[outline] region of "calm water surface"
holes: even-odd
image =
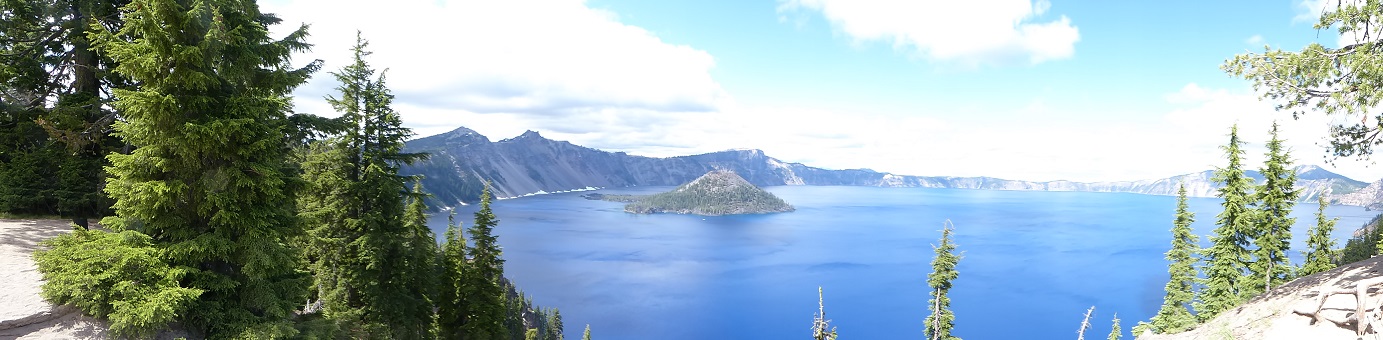
[[[943,221],[952,220],[962,258],[951,299],[957,317],[955,334],[966,339],[1073,339],[1085,309],[1096,305],[1093,333],[1102,338],[1116,312],[1126,333],[1139,320],[1150,319],[1160,305],[1167,276],[1163,254],[1169,246],[1175,197],[1112,193],[1045,192],[859,187],[783,186],[766,188],[799,208],[791,213],[716,217],[626,214],[619,203],[585,200],[576,192],[497,201],[493,207],[501,222],[496,230],[504,250],[505,272],[540,305],[560,308],[569,337],[578,337],[588,323],[595,339],[807,339],[817,302],[816,287],[824,287],[827,316],[846,339],[885,339],[921,337],[928,299],[927,274]],[[1354,229],[1376,215],[1357,207],[1332,206],[1326,212],[1341,219],[1334,236],[1341,245]],[[1193,227],[1204,242],[1220,209],[1217,199],[1194,198],[1189,202],[1198,219]],[[1314,224],[1315,203],[1298,205],[1292,245],[1294,263],[1299,263],[1307,229]],[[669,187],[606,189],[599,192],[644,194],[666,191]],[[446,214],[435,214],[428,223],[439,236],[445,228]],[[469,225],[475,205],[457,208],[458,220]],[[1006,324],[993,325],[989,320],[1008,320]]]

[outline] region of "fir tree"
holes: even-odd
[[[1119,340],[1122,335],[1122,331],[1120,325],[1120,320],[1115,313],[1112,323],[1112,327],[1111,331],[1108,336],[1107,340]]]
[[[956,244],[952,243],[951,237],[953,230],[949,219],[944,225],[939,243],[934,248],[936,255],[932,262],[933,271],[928,275],[928,284],[932,291],[929,306],[930,314],[927,318],[924,333],[928,339],[960,339],[951,334],[955,317],[949,307],[950,301],[947,294],[952,287],[953,282],[958,276],[957,266],[960,256],[955,253]]]
[[[1287,255],[1290,246],[1291,228],[1296,219],[1289,216],[1299,195],[1299,190],[1294,188],[1296,177],[1288,151],[1283,149],[1282,141],[1278,135],[1278,125],[1274,121],[1266,147],[1268,151],[1264,166],[1260,171],[1265,178],[1264,183],[1256,188],[1255,197],[1257,202],[1256,221],[1250,235],[1256,247],[1254,254],[1255,259],[1249,267],[1249,276],[1244,282],[1248,283],[1242,293],[1245,299],[1265,292],[1276,286],[1286,282],[1292,274]]]
[[[115,64],[112,59],[96,51],[89,36],[100,27],[118,28],[123,25],[119,10],[126,0],[61,0],[49,1],[14,0],[0,2],[0,50],[0,140],[6,141],[0,144],[0,212],[24,214],[59,215],[72,218],[74,223],[86,228],[88,218],[107,215],[111,202],[101,189],[104,178],[105,154],[115,150],[121,143],[110,135],[110,125],[117,115],[109,107],[109,96],[102,95],[115,87],[129,86],[123,77],[111,71]]]
[[[564,328],[560,310],[556,308],[554,308],[550,318],[548,321],[547,326],[549,336],[547,338],[551,340],[564,340]]]
[[[466,230],[473,245],[466,250],[471,262],[466,272],[463,273],[461,297],[463,301],[465,322],[461,326],[461,332],[468,339],[484,340],[491,339],[501,339],[506,337],[504,322],[507,308],[504,303],[505,293],[501,284],[503,269],[502,251],[493,232],[498,222],[491,209],[491,195],[488,186],[483,193],[479,209],[475,214],[475,222]]]
[[[1305,259],[1298,275],[1305,276],[1325,271],[1336,267],[1332,260],[1335,255],[1335,242],[1330,235],[1338,219],[1329,219],[1325,214],[1325,209],[1328,204],[1325,193],[1318,196],[1319,206],[1316,216],[1316,225],[1310,230],[1307,242],[1308,252],[1304,252],[1303,256]]]
[[[289,107],[288,94],[318,68],[317,62],[300,69],[286,69],[291,53],[306,49],[304,26],[278,41],[268,38],[268,26],[280,20],[260,11],[253,1],[211,1],[137,0],[124,7],[122,28],[93,35],[97,51],[109,56],[118,64],[114,71],[139,85],[131,89],[114,89],[115,105],[124,121],[115,123],[115,133],[136,149],[129,154],[110,153],[109,180],[105,190],[114,200],[115,216],[105,218],[102,224],[115,230],[136,231],[149,236],[162,261],[184,274],[177,286],[204,291],[188,308],[175,310],[186,325],[212,338],[274,338],[293,334],[288,319],[306,296],[307,279],[298,269],[299,253],[283,241],[301,233],[292,202],[296,185],[283,132]]]
[[[462,338],[463,326],[467,319],[467,306],[464,292],[470,264],[466,257],[467,242],[462,236],[461,231],[455,221],[455,214],[453,210],[448,217],[448,224],[444,236],[444,242],[441,248],[439,258],[441,282],[438,287],[438,332],[440,338],[457,339]]]
[[[1231,128],[1229,145],[1223,146],[1228,162],[1226,167],[1217,169],[1214,174],[1214,180],[1224,185],[1217,190],[1216,196],[1223,199],[1223,210],[1217,217],[1217,226],[1210,238],[1211,246],[1202,251],[1204,287],[1201,291],[1195,308],[1198,319],[1202,321],[1208,320],[1240,303],[1249,280],[1241,277],[1250,258],[1248,233],[1252,229],[1253,213],[1248,206],[1251,202],[1249,191],[1253,183],[1241,167],[1240,161],[1243,153],[1240,140],[1237,136],[1237,126]]]
[[[1197,276],[1194,255],[1199,251],[1198,238],[1191,229],[1191,225],[1194,221],[1194,213],[1189,211],[1185,184],[1181,183],[1178,190],[1177,205],[1173,226],[1171,248],[1166,254],[1166,258],[1169,262],[1169,280],[1165,287],[1165,294],[1162,306],[1158,312],[1152,319],[1151,325],[1155,333],[1178,333],[1189,329],[1197,323],[1196,319],[1189,309],[1194,298],[1194,287]]]
[[[590,328],[589,324],[587,324],[581,340],[591,340]]]
[[[398,300],[400,312],[408,321],[420,323],[415,334],[422,338],[436,338],[436,319],[435,310],[442,285],[439,274],[440,269],[439,260],[436,256],[438,249],[436,236],[427,225],[425,197],[420,181],[415,181],[409,203],[403,217],[405,230],[403,253],[403,260],[400,290],[394,293],[407,295],[407,300]]]
[[[835,327],[829,325],[830,320],[826,319],[824,311],[824,300],[822,288],[818,286],[818,295],[819,309],[814,318],[812,327],[813,337],[814,340],[837,340],[838,334]],[[589,336],[589,325],[587,325],[587,339]]]
[[[353,63],[332,74],[340,82],[339,97],[328,97],[328,102],[343,115],[339,118],[348,124],[343,136],[326,141],[326,149],[320,154],[327,159],[304,165],[305,175],[313,184],[303,196],[302,212],[319,247],[309,250],[320,295],[328,317],[336,320],[357,338],[417,339],[431,336],[432,326],[431,272],[435,241],[426,228],[419,188],[412,194],[406,192],[408,177],[398,175],[399,167],[423,156],[402,152],[403,142],[412,132],[402,126],[398,113],[391,109],[392,96],[385,84],[383,75],[375,76],[375,71],[366,61],[368,43],[358,34]],[[406,214],[405,204],[411,195],[415,204]]]

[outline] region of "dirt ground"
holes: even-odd
[[[41,247],[38,242],[71,231],[68,221],[50,220],[22,220],[0,219],[0,340],[21,339],[108,339],[105,325],[99,321],[83,315],[73,308],[55,306],[44,301],[39,295],[42,278],[32,258],[32,253]]]
[[[1140,336],[1139,340],[1266,339],[1383,339],[1383,330],[1371,329],[1362,337],[1357,336],[1353,323],[1344,328],[1327,321],[1314,324],[1312,318],[1293,311],[1314,311],[1320,301],[1320,292],[1342,288],[1353,289],[1356,281],[1383,276],[1383,256],[1370,259],[1295,280],[1251,300],[1238,308],[1225,312],[1193,330],[1177,334]],[[1357,300],[1351,295],[1333,295],[1327,301],[1321,313],[1335,319],[1346,319],[1354,314]],[[1376,288],[1370,290],[1368,301],[1369,306],[1365,313],[1377,320],[1379,316],[1379,308],[1383,301],[1383,294]]]

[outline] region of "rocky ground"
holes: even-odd
[[[1313,318],[1295,311],[1313,312],[1320,302],[1320,292],[1341,289],[1353,289],[1357,281],[1383,277],[1383,257],[1375,257],[1370,259],[1295,280],[1262,295],[1235,309],[1226,312],[1193,330],[1177,334],[1139,336],[1139,340],[1192,339],[1314,339],[1322,340],[1339,339],[1383,339],[1383,324],[1376,323],[1361,337],[1356,334],[1353,322],[1343,327],[1328,321],[1313,323]],[[1333,319],[1342,320],[1352,317],[1356,308],[1356,299],[1351,295],[1333,295],[1326,300],[1322,314]],[[1383,304],[1383,285],[1369,290],[1365,315],[1375,320],[1380,320],[1379,306]]]
[[[105,323],[83,315],[72,307],[55,306],[44,301],[39,295],[42,278],[31,255],[41,247],[38,242],[71,231],[67,221],[47,220],[12,220],[0,219],[0,340],[19,339],[104,339],[108,338]]]

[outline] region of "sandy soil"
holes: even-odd
[[[1338,288],[1353,288],[1356,281],[1383,276],[1383,256],[1374,258],[1295,280],[1254,299],[1236,309],[1228,311],[1195,329],[1184,333],[1165,335],[1139,336],[1139,340],[1190,339],[1309,339],[1383,339],[1383,330],[1371,329],[1362,338],[1356,335],[1353,324],[1349,324],[1349,328],[1343,328],[1327,321],[1313,323],[1313,318],[1293,312],[1294,310],[1313,311],[1320,302],[1320,291]],[[1336,319],[1343,319],[1355,313],[1356,299],[1351,295],[1333,295],[1327,301],[1321,313]],[[1370,290],[1366,314],[1379,319],[1379,307],[1383,299],[1383,292],[1376,288]]]
[[[42,279],[31,256],[34,251],[40,248],[39,242],[71,230],[67,221],[49,220],[12,220],[0,219],[0,340],[19,339],[103,339],[107,338],[105,325],[97,320],[84,316],[73,308],[65,306],[53,306],[39,296]]]

